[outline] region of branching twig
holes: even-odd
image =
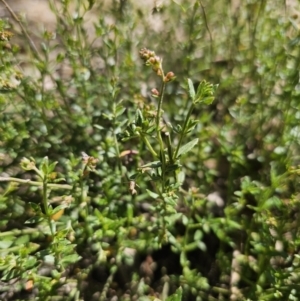
[[[199,0],[199,3],[201,7],[205,23],[206,28],[208,32],[210,39],[210,47],[211,57],[213,54],[213,40],[211,32],[209,28],[207,19],[205,9],[201,1],[202,0]]]
[[[26,29],[23,25],[19,18],[18,17],[14,12],[12,9],[5,0],[0,0],[4,5],[11,15],[14,20],[18,23],[21,29],[21,30],[26,38],[29,42],[31,48],[37,57],[40,58],[40,55],[38,50],[35,45],[35,44],[29,35]]]

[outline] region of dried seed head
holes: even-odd
[[[84,152],[82,152],[82,160],[85,165],[93,170],[96,166],[99,160],[93,157],[88,155]]]
[[[136,184],[135,181],[130,181],[129,185],[129,189],[132,195],[138,194],[137,193],[137,192],[135,188]]]
[[[0,41],[6,41],[10,40],[13,35],[14,34],[8,31],[0,31]]]

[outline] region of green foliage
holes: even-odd
[[[171,300],[295,300],[299,299],[299,159],[299,56],[298,17],[280,1],[243,1],[236,7],[222,1],[167,1],[152,8],[141,7],[134,1],[58,1],[50,0],[49,5],[56,18],[55,31],[38,31],[13,13],[10,23],[0,20],[0,280],[0,300],[7,300]]]

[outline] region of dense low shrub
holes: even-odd
[[[49,1],[49,7],[56,17],[55,30],[32,27],[32,20],[25,20],[5,2],[0,0],[9,17],[0,22],[0,124],[0,300],[290,300],[299,300],[299,227],[298,223],[299,189],[298,179],[299,169],[299,48],[297,3],[293,9],[279,1],[244,1],[230,6],[223,1],[166,1],[160,6],[157,2],[152,10],[129,1]]]

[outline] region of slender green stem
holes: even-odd
[[[44,177],[43,171],[42,173],[38,168],[34,166],[33,169],[35,171],[42,181],[43,181]]]
[[[165,188],[165,176],[166,164],[166,160],[164,150],[164,143],[161,135],[160,122],[161,117],[162,113],[162,106],[165,90],[166,84],[164,80],[164,75],[162,75],[162,83],[160,91],[160,95],[158,105],[156,120],[156,124],[157,136],[160,147],[160,158],[162,165],[161,169],[162,173],[162,193],[164,192]]]
[[[21,179],[16,178],[12,177],[0,177],[0,182],[15,182],[24,184],[28,184],[34,186],[43,186],[43,182],[34,181]],[[73,186],[65,184],[61,184],[47,183],[48,187],[52,189],[65,189],[69,190],[73,189]]]
[[[203,19],[204,19],[205,26],[209,35],[210,43],[210,62],[213,55],[213,38],[211,32],[209,28],[206,14],[205,9],[205,8],[202,3],[201,0],[199,0],[199,4],[200,4],[203,15]]]
[[[141,137],[143,141],[146,145],[148,149],[155,158],[159,157],[158,156],[154,149],[152,147],[150,143],[147,138],[143,135],[141,135]]]
[[[171,133],[167,132],[165,134],[165,139],[167,146],[168,155],[170,164],[173,164],[174,163],[173,158],[172,144],[170,134]]]
[[[42,199],[45,213],[48,218],[49,216],[49,212],[48,208],[47,195],[48,191],[47,190],[47,177],[46,175],[43,181],[43,197]]]
[[[123,176],[123,172],[122,163],[120,157],[120,152],[119,145],[116,133],[117,125],[117,119],[116,104],[115,94],[113,91],[113,102],[114,100],[113,107],[113,112],[114,116],[113,125],[113,136],[116,152],[116,158],[118,162],[117,163],[119,170],[121,174],[121,178]]]
[[[166,179],[165,175],[166,167],[166,160],[164,150],[162,149],[160,154],[162,166],[161,167],[162,186],[162,193],[164,193],[165,189],[165,185]]]
[[[51,233],[51,234],[53,237],[56,231],[56,225],[54,221],[52,220],[51,219],[51,213],[49,212],[48,195],[48,182],[47,175],[44,175],[43,180],[43,185],[42,198],[42,202],[44,209],[45,214],[47,218],[48,223]]]
[[[119,146],[116,133],[115,132],[115,128],[113,131],[113,137],[116,150],[117,157],[116,155],[116,157],[118,161],[118,167],[121,174],[121,176],[123,176],[122,167],[122,163],[120,157],[120,153]],[[114,125],[115,127],[115,123],[114,121]]]
[[[161,134],[160,122],[162,113],[162,107],[165,91],[166,84],[164,80],[164,75],[162,70],[162,83],[159,96],[160,95],[159,99],[157,112],[156,119],[156,124],[157,138],[159,143],[160,149],[160,154],[159,158],[162,164],[161,169],[161,190],[160,195],[162,199],[162,204],[163,210],[166,214],[167,208],[166,203],[163,195],[165,192],[166,177],[165,173],[166,169],[166,160],[164,148],[164,143]],[[166,222],[164,216],[162,216],[163,239],[166,235]]]
[[[181,133],[180,137],[179,142],[174,153],[173,160],[175,161],[177,157],[178,152],[182,144],[183,139],[185,136],[189,120],[190,120],[190,117],[195,106],[193,102],[186,116],[183,127]]]
[[[164,96],[166,84],[164,81],[163,79],[162,81],[162,83],[160,91],[160,95],[159,99],[157,112],[156,119],[156,126],[157,132],[159,132],[160,120],[161,114],[161,110]],[[162,75],[162,80],[163,78],[164,80],[164,75]]]
[[[231,293],[229,289],[218,287],[215,286],[211,288],[212,290],[213,291],[217,293],[225,295],[229,295]]]
[[[85,171],[87,171],[87,164],[83,165],[82,174],[80,178],[80,191],[79,206],[83,204],[84,204],[84,203],[86,199],[87,194],[87,190],[85,188],[85,180],[84,182],[85,175]],[[85,218],[89,215],[88,206],[86,203],[85,206]],[[87,227],[87,222],[86,224],[86,229]]]
[[[107,300],[107,294],[111,284],[113,282],[114,276],[118,269],[116,265],[110,269],[110,274],[105,283],[99,299],[101,301]]]
[[[203,227],[203,223],[197,223],[193,224],[189,224],[187,227],[187,229],[191,230],[200,229]]]

